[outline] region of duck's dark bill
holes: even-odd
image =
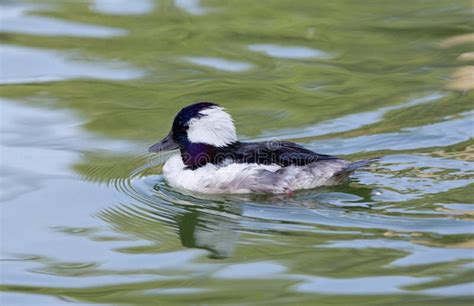
[[[174,141],[170,132],[164,139],[157,143],[151,146],[148,151],[150,152],[154,152],[167,151],[177,149],[179,148],[178,144],[175,142]]]

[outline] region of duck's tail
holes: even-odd
[[[358,161],[347,164],[343,169],[335,174],[335,176],[346,175],[348,175],[358,169],[366,166],[380,159],[380,157],[376,157],[371,159],[363,160]]]

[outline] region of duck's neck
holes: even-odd
[[[196,169],[200,167],[204,166],[209,163],[216,164],[221,162],[226,159],[234,159],[233,157],[232,150],[233,144],[225,147],[216,147],[208,144],[200,143],[194,143],[188,142],[185,146],[180,149],[182,160],[185,165],[190,169]]]
[[[214,161],[216,153],[215,147],[207,144],[199,143],[188,143],[185,147],[180,149],[183,163],[189,168],[194,170],[207,164]]]

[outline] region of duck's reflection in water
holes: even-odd
[[[230,257],[233,253],[237,242],[238,242],[239,236],[237,229],[238,225],[233,219],[216,215],[209,214],[205,214],[193,208],[183,214],[175,217],[179,228],[179,236],[183,247],[207,249],[210,253],[210,258],[218,259]]]
[[[148,242],[147,250],[174,251],[183,247],[207,250],[209,253],[208,257],[214,259],[220,259],[232,256],[239,238],[239,229],[242,213],[242,206],[222,198],[216,199],[198,197],[179,193],[167,188],[163,183],[162,186],[156,186],[141,194],[141,197],[134,197],[138,202],[117,205],[99,212],[98,216],[109,224],[116,233],[143,239]],[[139,189],[132,183],[132,192]]]

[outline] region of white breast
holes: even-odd
[[[206,193],[249,193],[253,192],[274,193],[283,193],[299,189],[306,189],[326,185],[332,185],[338,183],[339,179],[334,179],[334,174],[342,169],[344,161],[322,161],[315,164],[300,167],[292,166],[283,168],[277,165],[267,165],[243,163],[231,163],[218,166],[213,164],[209,164],[194,170],[185,169],[180,154],[175,154],[169,158],[163,167],[163,174],[168,183],[175,188],[185,189],[197,192]]]
[[[263,172],[274,173],[282,167],[275,165],[263,165],[239,163],[232,163],[222,166],[218,166],[209,163],[204,166],[194,170],[185,169],[185,166],[182,161],[180,154],[175,154],[169,158],[163,167],[163,173],[165,178],[170,185],[177,188],[181,188],[198,192],[209,193],[243,193],[256,192],[255,188]],[[262,187],[259,188],[274,189],[270,186]],[[264,185],[268,185],[263,182]]]

